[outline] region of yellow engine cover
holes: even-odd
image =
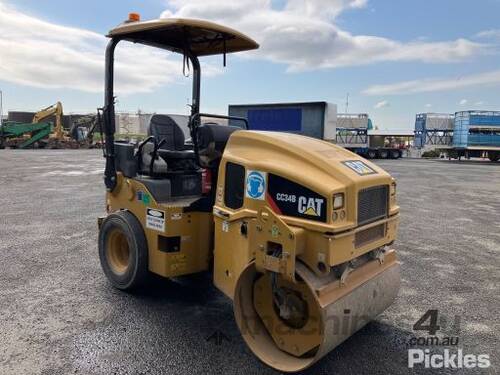
[[[345,149],[328,142],[294,134],[274,132],[239,131],[232,134],[224,152],[219,171],[214,212],[215,231],[214,276],[215,285],[232,298],[239,275],[249,262],[254,259],[258,251],[269,253],[273,251],[287,246],[284,232],[293,237],[294,246],[293,253],[319,276],[329,271],[330,267],[350,260],[394,241],[397,229],[399,207],[395,204],[395,180],[380,167]],[[275,225],[267,226],[264,235],[258,234],[260,213],[268,209],[278,218]],[[371,220],[361,217],[374,208],[365,204],[380,201],[378,209],[384,214]],[[334,208],[334,198],[337,194],[342,196],[342,205]],[[274,271],[287,265],[276,263],[265,268]],[[284,231],[279,229],[281,220],[289,227]],[[363,199],[369,194],[378,199]],[[272,259],[265,256],[261,259]]]

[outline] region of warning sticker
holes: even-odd
[[[349,161],[343,161],[342,163],[349,168],[355,172],[359,175],[363,176],[366,175],[374,174],[378,173],[360,160],[351,160]]]
[[[146,226],[147,228],[163,232],[165,231],[165,212],[163,211],[147,208],[146,217]]]
[[[142,191],[138,191],[137,194],[137,200],[142,202],[145,205],[149,205],[150,203],[150,196],[146,193]]]
[[[266,172],[257,171],[249,170],[246,177],[246,197],[253,199],[260,200],[265,200],[266,182]]]

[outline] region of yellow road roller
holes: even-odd
[[[128,20],[110,31],[105,64],[105,100],[102,124],[105,140],[106,216],[99,218],[99,255],[103,270],[112,285],[122,291],[145,286],[153,273],[167,278],[207,271],[213,272],[214,285],[233,301],[235,319],[245,341],[256,356],[267,365],[284,372],[295,372],[306,368],[317,361],[382,312],[395,300],[400,284],[400,266],[391,245],[396,237],[399,217],[395,180],[378,166],[334,144],[296,134],[248,130],[247,119],[200,112],[200,56],[222,55],[225,63],[226,54],[258,48],[258,43],[237,31],[208,21],[173,18],[143,21],[133,13]],[[184,58],[184,66],[192,70],[192,100],[187,135],[173,117],[156,113],[150,120],[147,138],[137,144],[115,141],[114,84],[114,50],[120,41],[144,44],[181,54]]]

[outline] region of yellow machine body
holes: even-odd
[[[212,250],[213,225],[212,214],[204,212],[184,212],[195,199],[185,199],[174,202],[162,203],[156,202],[153,195],[142,183],[134,179],[128,178],[119,173],[117,188],[111,193],[107,193],[107,212],[115,212],[121,210],[128,210],[142,223],[148,246],[148,255],[149,271],[164,277],[174,277],[204,271],[209,269]],[[147,224],[147,209],[151,209],[164,213],[164,230],[150,229]],[[180,244],[172,242],[171,238],[179,238]]]
[[[199,111],[200,91],[200,65],[198,57],[256,49],[259,45],[250,38],[234,30],[206,21],[169,18],[143,22],[133,13],[130,19],[109,32],[110,41],[106,49],[105,100],[103,119],[106,164],[104,175],[107,216],[99,220],[99,256],[104,273],[115,287],[125,290],[144,285],[150,272],[166,277],[180,276],[213,269],[214,285],[233,300],[235,318],[244,340],[259,359],[279,371],[291,372],[303,370],[318,360],[386,309],[395,300],[400,284],[399,265],[394,250],[390,248],[396,237],[399,216],[394,179],[378,166],[340,147],[324,141],[288,133],[247,131],[237,127],[202,122],[201,118],[247,121],[236,117],[204,114]],[[114,141],[115,126],[113,80],[114,49],[121,40],[148,45],[179,53],[191,61],[193,69],[193,97],[188,125],[192,142],[188,145],[179,126],[166,115],[153,115],[148,128],[149,137],[138,145]]]
[[[151,192],[137,179],[125,177],[119,172],[117,187],[107,194],[107,212],[128,210],[142,223],[148,246],[149,271],[165,277],[171,277],[209,270],[213,261],[213,276],[215,285],[234,301],[237,322],[248,345],[261,360],[282,371],[296,371],[308,367],[384,310],[393,302],[399,287],[399,267],[394,250],[387,248],[396,238],[399,208],[395,201],[395,180],[379,167],[342,148],[326,142],[298,135],[273,132],[236,131],[229,139],[220,163],[213,212],[196,212],[191,207],[196,198],[157,202]],[[297,329],[288,329],[273,305],[273,291],[269,281],[272,274],[279,275],[279,286],[300,296],[307,306],[304,316],[307,322]],[[360,193],[383,187],[382,205],[387,205],[384,216],[360,225]],[[163,214],[161,227],[149,227],[146,215],[150,208]],[[252,184],[252,174],[264,177],[256,191]],[[334,209],[334,197],[340,194],[343,198],[342,206]],[[349,324],[340,324],[349,310]],[[240,171],[234,175],[234,168]],[[280,255],[273,254],[278,249]]]
[[[264,216],[278,216],[282,224],[294,234],[295,256],[308,266],[317,276],[323,276],[325,271],[317,268],[319,262],[332,267],[393,242],[396,236],[399,208],[396,204],[394,195],[390,195],[388,216],[364,226],[358,226],[356,217],[358,192],[372,186],[387,185],[389,192],[393,183],[393,178],[379,167],[340,147],[308,137],[283,133],[267,132],[239,131],[232,135],[226,147],[219,171],[215,205],[212,214],[204,212],[185,211],[197,198],[174,200],[166,203],[156,202],[154,197],[140,181],[119,174],[117,188],[107,194],[107,210],[111,212],[125,209],[131,211],[142,223],[146,223],[146,209],[151,208],[165,212],[165,230],[161,232],[144,226],[149,248],[150,270],[164,277],[170,277],[208,270],[213,251],[215,285],[232,299],[237,279],[242,271],[255,257],[260,245],[264,242],[276,240],[276,236],[263,234],[256,229],[260,212]],[[326,198],[322,208],[326,213],[326,222],[313,221],[306,218],[276,215],[268,199],[253,199],[246,196],[242,207],[236,210],[225,206],[226,166],[228,162],[243,166],[246,171],[259,171],[268,174],[275,174],[308,188]],[[362,176],[345,165],[343,161],[359,161],[374,171]],[[167,243],[164,238],[181,236],[180,254],[173,250],[164,248]],[[332,200],[335,193],[343,193],[346,198],[343,208],[334,210]],[[246,235],[242,235],[242,225],[246,226]],[[333,220],[334,211],[338,219]]]
[[[388,193],[393,185],[391,176],[377,166],[342,148],[320,140],[292,134],[269,132],[237,132],[231,138],[226,148],[220,169],[214,210],[215,232],[215,284],[232,299],[236,282],[244,267],[258,255],[259,247],[267,241],[275,242],[278,237],[257,231],[259,212],[265,216],[277,216],[285,230],[294,234],[293,242],[295,258],[300,259],[318,276],[322,276],[327,270],[318,269],[318,263],[331,267],[346,262],[367,252],[393,242],[396,236],[399,209],[392,194],[388,199],[389,207],[387,217],[364,226],[357,226],[357,197],[359,191],[374,186],[386,185]],[[225,169],[228,162],[245,166],[246,175],[251,171],[259,171],[266,175],[274,174],[305,187],[325,198],[321,208],[325,212],[326,222],[311,220],[317,217],[312,211],[310,218],[278,215],[274,211],[267,191],[263,199],[253,199],[246,195],[242,208],[234,210],[224,205]],[[362,163],[372,171],[362,175],[345,165],[345,161]],[[333,197],[337,192],[345,195],[345,202],[342,208],[333,209]],[[245,222],[248,226],[248,236],[241,236],[241,226]],[[292,194],[280,198],[293,200]],[[300,195],[296,194],[295,199],[298,207]],[[335,212],[338,219],[332,220]]]

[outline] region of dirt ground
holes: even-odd
[[[158,282],[153,288],[141,294],[128,294],[115,290],[109,285],[100,269],[96,243],[97,229],[96,218],[104,212],[103,159],[99,150],[0,150],[0,332],[0,374],[139,374],[271,374],[275,372],[259,362],[245,345],[234,322],[231,302],[211,285],[209,274]],[[398,240],[395,245],[402,263],[402,286],[396,302],[383,314],[306,372],[310,374],[358,374],[445,373],[453,370],[408,369],[407,358],[412,336],[425,336],[425,332],[413,331],[413,325],[428,309],[437,309],[440,317],[440,336],[459,336],[459,347],[465,353],[489,355],[492,365],[488,370],[462,370],[462,373],[498,373],[500,368],[499,344],[500,340],[500,165],[487,162],[458,162],[403,159],[378,162],[398,180],[398,201],[401,207],[401,222]],[[219,331],[227,338],[218,343],[206,338]],[[442,352],[443,347],[430,347],[432,353]],[[458,319],[460,331],[452,324]]]

